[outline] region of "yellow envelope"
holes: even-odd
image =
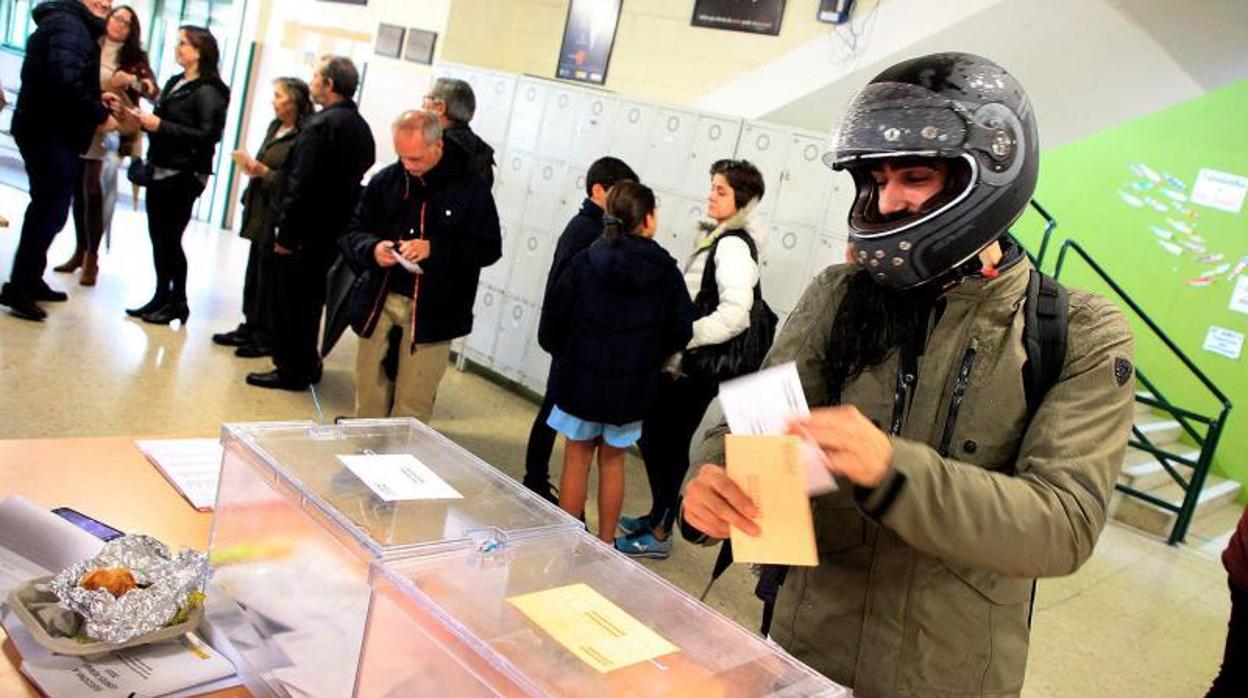
[[[605,673],[679,651],[679,648],[644,625],[587,585],[580,583],[508,598],[510,603],[559,643],[597,671]]]
[[[800,452],[800,440],[793,436],[729,434],[726,438],[726,473],[754,502],[759,512],[756,522],[761,530],[759,537],[751,537],[733,526],[731,533],[733,557],[736,562],[816,566],[818,561],[812,517]]]

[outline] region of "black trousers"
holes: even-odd
[[[1232,605],[1223,660],[1219,674],[1214,681],[1207,698],[1226,698],[1248,696],[1248,591],[1239,589],[1230,584],[1230,592]]]
[[[717,386],[682,377],[675,378],[665,375],[656,401],[643,424],[643,432],[639,443],[652,493],[653,503],[647,518],[654,523],[661,523],[667,531],[671,532],[679,511],[680,489],[689,468],[689,451],[692,438],[709,405],[717,393]]]
[[[263,345],[269,342],[272,311],[272,297],[273,253],[272,248],[273,244],[271,236],[264,236],[259,239],[251,241],[245,275],[243,291],[243,305],[244,325],[255,343]]]
[[[549,483],[550,471],[549,463],[557,436],[557,432],[546,424],[555,402],[548,382],[543,401],[531,428],[526,450],[524,482],[539,485]]]
[[[274,365],[282,375],[298,379],[311,379],[321,366],[319,350],[319,333],[326,296],[327,274],[336,253],[305,249],[290,255],[274,255],[272,261],[272,308],[270,323]]]
[[[30,196],[11,273],[10,292],[23,296],[33,296],[44,284],[42,278],[47,265],[47,252],[54,238],[64,226],[68,218],[80,156],[69,146],[53,143],[29,143],[22,139],[17,142],[29,180]]]
[[[97,254],[104,233],[102,172],[104,164],[103,160],[80,158],[75,185],[72,209],[76,235],[76,250]]]
[[[148,185],[147,199],[148,229],[153,251],[153,259],[157,281],[155,297],[184,301],[186,297],[187,260],[181,242],[185,230],[191,219],[194,203],[204,189],[204,185],[193,173],[180,173],[172,177],[151,181]]]

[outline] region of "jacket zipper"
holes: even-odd
[[[968,348],[963,356],[954,384],[947,417],[943,433],[939,452],[942,457],[948,457],[949,451],[961,404],[965,396],[971,372],[977,352],[974,346]]]

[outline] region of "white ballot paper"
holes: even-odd
[[[338,459],[359,478],[379,497],[387,502],[413,500],[462,499],[462,495],[411,454],[367,454],[363,455],[339,455]]]
[[[149,461],[165,476],[197,511],[211,511],[215,503],[218,489],[223,456],[223,448],[217,438],[136,440],[136,445]]]
[[[718,398],[728,426],[733,434],[754,435],[784,435],[789,419],[808,416],[810,413],[795,363],[790,362],[721,383]],[[817,496],[838,489],[834,479],[826,465],[822,452],[815,443],[802,439],[802,456],[808,495]]]
[[[392,255],[401,267],[413,274],[423,274],[423,270],[418,263],[409,260],[400,253],[397,247],[393,247],[391,250]]]

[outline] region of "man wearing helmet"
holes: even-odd
[[[1034,192],[1038,160],[1034,116],[1022,86],[1000,66],[974,55],[945,53],[908,60],[882,72],[856,97],[839,131],[829,165],[852,174],[858,194],[849,216],[849,263],[828,268],[812,282],[768,356],[767,365],[795,361],[813,413],[790,428],[820,444],[841,488],[812,500],[820,561],[817,568],[763,568],[758,589],[770,635],[800,659],[862,696],[1015,695],[1023,687],[1035,578],[1071,574],[1089,557],[1100,532],[1128,438],[1133,402],[1132,338],[1120,311],[1103,298],[1043,282],[1008,232]],[[730,525],[754,534],[754,506],[717,465],[705,465],[687,487],[682,516],[685,535],[706,541],[728,537]],[[1066,313],[1064,355],[1048,353],[1050,381],[1036,379],[1042,354],[1027,346],[1036,306]],[[701,445],[704,462],[723,463],[722,425]]]

